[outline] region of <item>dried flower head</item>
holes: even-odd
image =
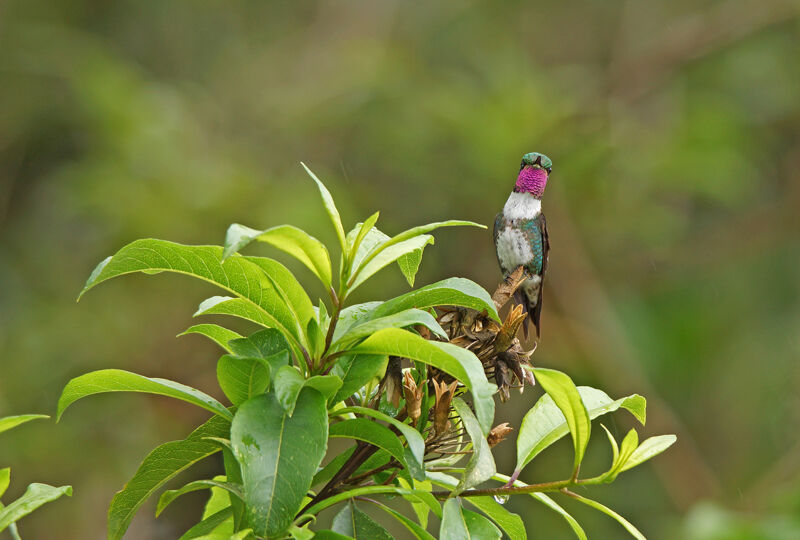
[[[426,381],[424,381],[418,386],[410,372],[406,371],[404,374],[403,385],[403,392],[406,402],[406,412],[412,423],[415,427],[421,415],[421,408],[423,389]]]
[[[503,423],[494,427],[487,436],[487,440],[490,447],[494,447],[505,439],[506,435],[514,429],[507,423]]]

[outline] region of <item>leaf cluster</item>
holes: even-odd
[[[433,243],[431,232],[441,227],[477,225],[466,221],[447,221],[418,226],[390,237],[377,228],[377,212],[346,232],[332,197],[318,177],[306,169],[318,188],[338,241],[338,265],[333,265],[329,247],[299,228],[285,225],[259,230],[237,224],[230,225],[223,246],[189,246],[156,239],[136,240],[99,264],[81,294],[107,279],[131,273],[177,272],[212,283],[226,293],[203,300],[194,316],[221,315],[247,320],[256,328],[246,336],[211,322],[196,324],[182,334],[201,334],[222,347],[215,374],[227,404],[200,390],[176,382],[115,369],[95,371],[70,380],[59,399],[58,417],[77,400],[97,393],[131,391],[168,396],[201,407],[214,415],[185,439],[166,443],[153,450],[110,504],[108,538],[121,539],[142,503],[185,469],[213,455],[222,454],[224,474],[161,493],[157,513],[187,492],[211,490],[202,519],[180,538],[391,538],[384,528],[355,504],[372,504],[405,527],[416,538],[434,538],[427,530],[430,513],[441,519],[440,538],[499,538],[502,530],[513,539],[527,537],[521,520],[492,498],[524,493],[563,516],[578,537],[586,538],[578,522],[544,492],[560,492],[612,515],[638,538],[642,534],[609,509],[569,491],[572,486],[606,483],[674,443],[674,436],[654,437],[639,444],[634,430],[619,445],[611,438],[614,460],[608,472],[585,480],[578,477],[594,418],[624,407],[644,424],[645,399],[636,395],[614,401],[600,390],[575,386],[563,372],[531,367],[514,334],[522,319],[517,309],[502,322],[497,311],[513,291],[501,286],[494,298],[478,284],[462,278],[446,279],[388,300],[353,304],[348,301],[353,291],[385,267],[396,264],[412,287],[426,246]],[[546,393],[526,415],[517,438],[517,465],[511,477],[498,474],[491,448],[510,431],[506,424],[494,426],[495,393],[507,399],[512,370],[520,386],[536,378]],[[569,433],[574,443],[575,464],[567,480],[526,486],[516,477],[541,451]],[[328,301],[313,302],[296,277],[278,260],[238,253],[252,242],[263,242],[302,262],[328,292]],[[318,513],[343,502],[330,530],[313,530]],[[384,503],[386,496],[407,500],[415,520]],[[329,450],[331,439],[352,440],[352,446],[334,456]],[[502,487],[485,487],[489,482],[503,482]]]

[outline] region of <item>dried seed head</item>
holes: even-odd
[[[433,383],[435,391],[435,402],[433,420],[435,436],[439,436],[447,432],[449,428],[449,419],[452,401],[458,382],[454,380],[449,386],[443,382],[439,382],[434,379]]]
[[[391,403],[395,408],[399,407],[399,404],[402,393],[402,361],[400,357],[390,356],[385,378],[386,394],[387,401]]]
[[[403,385],[403,392],[406,402],[406,411],[413,425],[416,426],[417,422],[421,415],[421,410],[422,396],[425,380],[418,386],[410,372],[406,371],[404,374]]]
[[[506,435],[514,430],[508,423],[504,423],[493,427],[487,437],[487,441],[490,447],[494,447],[505,439]]]

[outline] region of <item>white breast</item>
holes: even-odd
[[[503,211],[504,216],[507,220],[526,219],[534,219],[541,211],[541,201],[529,193],[522,193],[512,192],[506,202]]]
[[[507,226],[499,232],[496,245],[498,257],[505,271],[511,272],[517,267],[521,265],[525,265],[533,259],[533,253],[530,245],[522,232],[516,229]]]

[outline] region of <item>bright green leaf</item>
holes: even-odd
[[[0,470],[0,498],[4,494],[8,487],[10,482],[10,476],[11,468],[5,468]]]
[[[471,488],[491,478],[496,472],[496,465],[491,450],[480,425],[468,405],[457,396],[452,402],[455,410],[460,417],[465,428],[472,441],[473,451],[462,478],[457,487],[455,493]]]
[[[602,512],[611,517],[621,524],[632,536],[638,540],[646,540],[645,536],[629,522],[624,518],[609,508],[596,501],[588,499],[574,493],[570,495],[577,500]]]
[[[671,434],[651,437],[642,442],[633,452],[621,468],[620,472],[626,471],[640,464],[661,453],[675,443],[678,438],[674,435]]]
[[[228,344],[230,340],[242,338],[242,336],[236,332],[215,324],[204,323],[192,326],[176,337],[192,334],[198,334],[206,336],[228,352],[232,352]]]
[[[302,162],[300,163],[312,179],[316,182],[326,210],[332,222],[343,253],[347,253],[347,247],[344,230],[340,216],[330,193],[324,185],[310,169]]]
[[[411,490],[391,485],[373,485],[355,488],[331,496],[318,502],[306,510],[305,515],[313,516],[325,509],[346,500],[358,497],[381,494],[398,495],[404,497],[416,497],[422,502],[427,502],[432,495],[428,492]]]
[[[243,338],[232,340],[229,345],[236,356],[259,358],[268,360],[272,358],[277,354],[289,349],[288,343],[283,335],[277,329],[263,329]]]
[[[51,502],[65,495],[72,496],[72,489],[70,486],[54,487],[49,485],[37,483],[34,483],[29,485],[25,493],[18,499],[10,503],[5,507],[0,509],[0,532],[46,503]]]
[[[402,273],[408,282],[409,286],[413,287],[415,282],[415,278],[422,260],[422,258],[425,246],[417,249],[398,258],[397,263]]]
[[[66,408],[79,399],[95,394],[111,392],[140,392],[167,396],[191,403],[228,419],[232,418],[230,411],[212,397],[200,391],[173,381],[157,378],[150,378],[126,371],[114,369],[108,369],[91,372],[75,378],[68,382],[62,393],[58,403],[57,419],[59,419]]]
[[[205,439],[209,437],[228,437],[231,422],[221,417],[215,416],[195,430],[185,440],[168,442],[157,447],[144,459],[135,474],[113,498],[108,511],[108,540],[118,540],[122,538],[139,507],[155,492],[168,481],[194,464],[218,452],[221,448],[215,443]]]
[[[46,419],[50,417],[48,415],[30,414],[25,415],[19,415],[0,418],[0,433],[14,428],[27,422],[38,419]]]
[[[397,435],[384,426],[373,421],[363,418],[355,418],[333,423],[330,427],[330,437],[349,438],[363,441],[373,445],[386,451],[400,463],[404,467],[408,467],[405,457],[403,445]]]
[[[305,388],[299,393],[292,417],[288,416],[274,394],[266,394],[253,398],[242,405],[237,412],[231,428],[231,441],[236,459],[240,463],[243,480],[248,524],[252,526],[257,536],[279,536],[288,530],[310,487],[312,479],[327,450],[328,428],[325,400],[319,392],[312,388]]]
[[[369,313],[369,318],[376,318],[383,317],[412,308],[423,309],[440,306],[458,306],[474,309],[480,312],[485,311],[493,320],[500,321],[498,313],[489,293],[479,285],[472,281],[464,278],[450,278],[423,287],[382,303]]]
[[[333,519],[332,526],[332,530],[337,533],[346,535],[357,540],[393,540],[393,537],[380,525],[369,516],[355,506],[352,501],[348,504],[343,506]]]
[[[374,246],[362,250],[362,244],[367,234],[374,230],[377,231],[374,227],[379,217],[379,212],[375,212],[362,223],[358,223],[351,232],[347,234],[348,259],[351,267],[357,267],[363,258]]]
[[[354,290],[381,269],[394,262],[401,257],[434,242],[434,238],[429,235],[421,235],[395,244],[380,250],[374,257],[372,254],[368,255],[358,268],[354,270],[349,284],[348,291],[350,292]]]
[[[313,272],[327,288],[331,288],[332,274],[330,256],[324,244],[301,229],[290,225],[282,225],[261,231],[233,223],[228,229],[226,236],[223,258],[227,258],[254,240],[267,243],[287,253],[297,259]]]
[[[494,415],[494,403],[493,394],[497,387],[487,381],[481,362],[473,353],[455,345],[430,341],[410,332],[400,329],[388,328],[377,332],[352,349],[353,353],[379,354],[392,355],[419,361],[433,366],[456,378],[472,391],[477,418],[485,435],[490,430]]]
[[[569,427],[563,414],[549,395],[544,395],[524,417],[520,429],[517,441],[517,465],[516,470],[521,470],[542,451],[564,436],[569,433]],[[610,412],[623,408],[629,411],[644,424],[646,404],[644,397],[634,394],[614,401],[603,391],[586,386],[579,386],[578,392],[588,412],[589,418],[593,419]]]
[[[385,328],[405,328],[417,325],[422,325],[428,328],[436,335],[448,340],[448,336],[444,331],[434,317],[427,312],[417,309],[410,309],[401,312],[383,317],[368,320],[364,322],[357,322],[346,331],[336,342],[334,346],[348,343],[368,336],[376,332]]]
[[[387,506],[377,502],[377,506],[392,516],[402,524],[419,540],[436,540],[434,536],[427,532],[424,527],[417,524],[399,512]]]
[[[201,537],[205,540],[216,540],[216,534],[224,535],[224,539],[228,540],[230,533],[223,533],[217,529],[222,528],[223,525],[230,524],[232,532],[233,511],[231,507],[227,507],[212,514],[202,520],[191,528],[178,539],[181,540],[193,540]],[[215,535],[209,538],[207,537],[213,533]]]

